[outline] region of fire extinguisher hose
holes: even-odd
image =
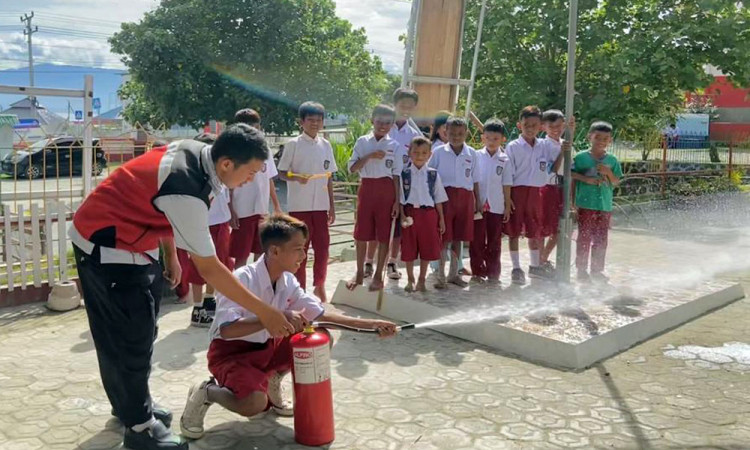
[[[360,333],[378,334],[377,330],[371,329],[366,329],[354,327],[328,322],[313,322],[313,327],[317,327],[329,329],[335,329]],[[407,324],[397,327],[400,330],[413,329],[417,326],[414,324]]]

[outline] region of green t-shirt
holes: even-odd
[[[585,209],[604,211],[612,211],[613,207],[613,193],[614,189],[611,183],[605,181],[598,185],[592,185],[580,181],[576,181],[576,189],[575,196],[576,206]],[[597,169],[597,164],[603,164],[609,167],[618,179],[623,176],[621,166],[616,157],[607,153],[599,160],[595,159],[589,151],[579,153],[574,157],[572,171],[585,176],[598,178],[603,180],[604,176],[600,174]]]

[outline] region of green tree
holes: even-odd
[[[731,76],[736,83],[750,83],[750,12],[743,3],[730,0],[581,0],[579,4],[579,21],[576,84],[576,111],[584,125],[593,120],[606,118],[620,128],[641,131],[646,127],[653,128],[659,119],[673,116],[684,103],[684,93],[704,87],[713,79],[704,70],[705,64],[712,64]],[[483,118],[494,115],[515,121],[519,110],[525,105],[536,104],[543,108],[563,108],[565,100],[565,81],[567,58],[567,31],[569,2],[560,0],[489,0],[476,85],[474,110]],[[465,77],[469,74],[480,1],[469,2],[462,71]]]
[[[330,112],[359,116],[364,115],[379,98],[387,83],[381,61],[365,49],[367,40],[363,29],[352,29],[351,23],[335,16],[335,6],[333,0],[223,0],[217,3],[198,0],[162,0],[160,6],[145,15],[139,23],[126,23],[110,40],[114,52],[121,54],[133,78],[121,91],[130,103],[123,113],[129,121],[147,122],[161,120],[167,123],[198,126],[210,119],[229,120],[239,108],[254,107],[263,115],[265,129],[276,132],[293,130],[297,105],[306,100],[321,101]]]

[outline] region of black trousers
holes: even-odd
[[[157,262],[147,265],[115,264],[100,264],[98,247],[90,256],[74,245],[75,257],[89,323],[97,355],[102,383],[114,411],[127,428],[148,421],[152,415],[152,402],[148,384],[151,368],[151,361],[157,330],[156,322],[163,284],[162,269]]]

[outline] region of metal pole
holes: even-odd
[[[25,25],[24,34],[27,38],[29,69],[30,86],[33,87],[34,85],[33,52],[32,49],[32,34],[38,31],[38,27],[32,28],[31,23],[34,16],[33,10],[30,15],[26,14],[20,18]]]
[[[92,190],[92,169],[93,159],[92,140],[93,136],[92,123],[93,81],[93,75],[85,75],[84,82],[84,111],[83,146],[83,161],[82,165],[83,189],[83,198],[85,199]]]
[[[417,0],[412,1],[410,16],[408,24],[407,37],[404,59],[402,73],[401,87],[407,87],[409,82],[410,65],[411,65],[415,38],[417,17],[419,5]]]
[[[455,78],[460,80],[461,76],[461,68],[463,52],[463,43],[465,31],[465,25],[467,5],[467,0],[462,0],[461,24],[460,28],[458,48],[458,54],[456,60],[456,73]],[[453,103],[450,109],[455,111],[459,99],[460,89],[457,85],[455,88],[455,94],[454,98]]]
[[[470,116],[472,98],[478,63],[478,59],[481,45],[481,40],[486,8],[486,0],[482,0],[477,31],[477,35],[476,40],[471,71],[470,82],[467,96],[465,116],[468,120]]]
[[[564,153],[563,212],[560,218],[556,263],[558,281],[570,283],[572,221],[570,216],[571,202],[570,194],[571,190],[571,165],[572,161],[570,153]],[[568,44],[568,55],[566,85],[566,118],[571,118],[574,114],[575,80],[575,68],[578,0],[570,0]],[[564,139],[569,141],[573,140],[570,129],[566,129]]]

